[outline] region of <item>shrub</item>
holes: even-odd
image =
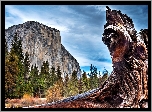
[[[34,103],[33,98],[31,95],[26,93],[25,95],[24,93],[22,100],[22,104],[26,106],[32,105]]]
[[[60,84],[56,82],[54,85],[49,88],[46,92],[46,101],[48,102],[52,102],[62,99],[62,90]]]

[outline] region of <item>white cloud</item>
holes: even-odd
[[[14,7],[16,6],[12,6],[8,5],[7,4],[6,9],[12,16],[13,17],[7,17],[6,15],[5,25],[6,23],[5,27],[6,29],[11,26],[14,25],[21,24],[27,21],[37,21],[44,24],[49,26],[50,27],[55,28],[59,30],[64,32],[68,32],[69,31],[68,27],[64,24],[58,24],[55,17],[54,19],[53,16],[54,15],[49,15],[49,12],[41,13],[42,12],[38,10],[37,12],[30,10],[26,10],[22,11],[16,8]],[[51,18],[53,19],[50,19]]]
[[[106,5],[95,5],[95,8],[99,10],[100,11],[106,11]]]
[[[106,11],[106,5],[87,5],[87,7],[94,7],[100,11]]]

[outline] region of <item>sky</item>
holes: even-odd
[[[95,67],[96,65],[97,71],[103,72],[104,68],[110,73],[111,73],[113,69],[112,66],[112,60],[109,52],[107,47],[102,41],[102,36],[104,29],[104,24],[106,24],[106,5],[7,5],[5,7],[5,29],[14,25],[22,24],[23,23],[27,21],[36,21],[45,25],[49,26],[49,27],[58,29],[60,32],[61,38],[61,42],[70,53],[71,54],[75,57],[79,64],[82,71],[85,70],[88,74],[90,71],[90,66],[92,63]],[[128,16],[132,18],[135,28],[138,32],[142,29],[148,28],[148,6],[146,5],[107,5],[108,6],[113,10],[120,10],[123,14],[127,14]]]

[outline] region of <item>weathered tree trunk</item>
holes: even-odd
[[[132,20],[126,15],[122,14],[120,11],[112,10],[108,7],[106,13],[107,17],[106,18],[107,22],[105,26],[104,25],[105,30],[104,31],[102,40],[107,46],[109,50],[112,57],[113,67],[113,72],[100,88],[81,94],[65,99],[64,100],[51,103],[45,105],[37,106],[40,108],[126,108],[124,107],[129,108],[127,107],[134,108],[148,108],[148,53],[148,32],[147,30],[143,30],[141,31],[139,36],[137,38],[136,33]]]

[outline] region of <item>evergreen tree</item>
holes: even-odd
[[[6,73],[11,73],[10,77],[11,75],[15,78],[12,79],[14,79],[15,87],[13,87],[13,94],[10,95],[15,98],[15,97],[18,98],[22,96],[24,87],[24,84],[22,78],[23,80],[23,75],[24,71],[22,70],[24,70],[23,65],[23,55],[22,48],[21,39],[17,37],[17,33],[15,33],[15,34],[12,41],[12,47],[10,51],[9,58],[7,58],[6,69],[8,70],[5,74],[7,78],[7,76],[8,74]]]
[[[89,90],[90,86],[89,88],[89,81],[87,77],[87,75],[85,71],[83,71],[82,78],[83,88],[83,92],[87,92],[85,91]]]
[[[25,53],[24,64],[24,78],[27,83],[27,81],[29,76],[30,66],[29,56],[28,52]]]
[[[93,89],[93,65],[91,63],[90,70],[90,74],[88,74],[89,78],[89,83],[90,89]]]
[[[25,91],[25,87],[26,87],[25,83],[23,79],[24,79],[24,67],[23,63],[24,59],[22,48],[22,42],[20,36],[19,38],[16,32],[13,39],[13,41],[11,51],[11,52],[16,54],[17,55],[19,60],[18,59],[18,63],[19,73],[17,74],[16,87],[16,91],[14,92],[15,96],[20,98],[21,97],[22,97]]]
[[[18,64],[19,72],[17,75],[16,86],[16,91],[14,93],[17,98],[21,98],[24,94],[26,90],[25,91],[26,87],[26,84],[24,80],[24,70],[23,63],[19,60]]]
[[[83,85],[82,78],[82,74],[80,74],[80,79],[79,77],[78,84],[79,93],[80,95],[83,91]]]
[[[101,78],[102,78],[99,70],[99,88],[102,84],[101,83]]]
[[[37,97],[39,93],[39,85],[40,87],[39,82],[39,74],[38,76],[39,71],[37,66],[36,65],[35,63],[34,68],[32,64],[31,68],[30,75],[31,89],[34,97]]]
[[[68,87],[70,89],[69,94],[71,96],[75,95],[79,93],[78,84],[77,72],[74,70],[68,84],[69,84]]]
[[[64,97],[68,97],[68,86],[69,78],[68,74],[66,74],[64,80],[64,85],[63,89],[65,89],[63,91]]]
[[[16,84],[17,76],[19,72],[18,63],[18,57],[16,56],[17,55],[11,52],[11,54],[9,54],[9,55],[5,57],[5,98],[13,98],[16,96],[14,95]]]
[[[94,65],[93,70],[93,88],[97,88],[98,86],[98,80],[97,73],[98,75],[97,70],[97,69]]]
[[[62,80],[61,73],[62,75],[60,68],[60,66],[58,66],[56,72],[57,76],[57,80],[61,80],[60,81]]]
[[[48,83],[50,82],[47,80],[51,79],[49,78],[50,76],[49,69],[49,65],[48,61],[46,62],[44,61],[41,67],[41,71],[39,75],[39,83],[40,85],[39,90],[40,96],[42,93],[43,95],[45,91],[48,87],[49,88],[50,85]]]
[[[63,88],[64,84],[61,74],[62,74],[60,68],[60,66],[58,66],[56,72],[57,78],[57,82],[60,87],[61,95],[64,96],[64,86]]]
[[[101,79],[101,84],[103,84],[108,78],[108,71],[104,68],[102,75],[103,73],[103,75]]]
[[[25,57],[23,63],[23,73],[20,74],[23,74],[23,79],[22,79],[24,82],[23,81],[24,85],[23,89],[24,87],[23,91],[23,94],[31,94],[32,96],[33,89],[32,85],[32,81],[30,79],[30,72],[29,74],[30,70],[30,66],[29,55],[27,51],[25,54]]]
[[[91,72],[89,76],[90,77],[89,81],[90,79],[90,83],[88,84],[90,84],[90,88],[93,89],[98,87],[98,81],[97,72],[97,68],[91,64],[90,69]]]
[[[74,70],[72,74],[72,80],[77,82],[78,81],[77,76],[77,72]]]
[[[8,54],[8,45],[5,37],[5,58]]]
[[[13,38],[11,46],[12,45],[11,51],[12,50],[11,52],[16,54],[19,58],[20,61],[23,61],[24,58],[22,49],[22,45],[21,41],[22,43],[21,38],[18,37],[17,34],[16,32]]]
[[[65,79],[65,85],[66,87],[69,80],[69,78],[68,74],[66,74]]]
[[[51,76],[51,87],[57,80],[57,76],[55,72],[57,72],[55,70],[55,66],[54,68],[52,65],[50,74]]]
[[[45,71],[46,83],[46,89],[50,87],[51,85],[51,78],[49,64],[48,59],[45,64]]]

